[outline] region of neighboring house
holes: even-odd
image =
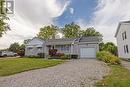
[[[25,48],[25,56],[35,56],[39,53],[44,53],[44,49],[43,44],[44,46],[45,41],[40,39],[36,37],[32,38],[34,39],[28,41]]]
[[[100,37],[83,37],[79,38],[68,38],[56,39],[52,39],[45,41],[41,40],[38,38],[34,38],[29,42],[28,43],[26,46],[25,53],[26,56],[35,55],[37,55],[38,51],[37,44],[39,43],[42,49],[42,51],[39,51],[45,53],[47,56],[49,53],[49,49],[53,49],[53,48],[58,50],[58,53],[71,54],[76,54],[80,57],[78,58],[96,58],[96,52],[100,51],[99,50],[99,44],[102,40],[102,38]]]
[[[125,22],[120,22],[118,26],[117,31],[115,35],[116,39],[117,39],[118,53],[119,57],[122,58],[130,58],[130,21],[123,21]]]

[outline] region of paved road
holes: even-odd
[[[42,69],[34,70],[17,74],[5,77],[0,77],[0,87],[93,87],[94,83],[102,79],[102,77],[106,75],[109,71],[109,67],[107,67],[107,65],[102,62],[98,61],[94,59],[81,59],[79,60],[72,60],[63,64],[48,68],[44,69]]]

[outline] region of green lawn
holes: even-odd
[[[25,71],[36,69],[49,67],[54,66],[58,64],[60,64],[64,62],[63,60],[48,60],[33,58],[15,58],[11,59],[7,58],[9,59],[0,59],[0,76],[5,76],[14,74],[19,73]]]
[[[121,66],[117,65],[111,65],[110,68],[112,69],[111,74],[112,75],[109,75],[102,80],[102,81],[97,83],[97,85],[96,83],[97,87],[130,87],[130,70],[128,70]]]

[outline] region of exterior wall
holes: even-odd
[[[37,56],[38,53],[43,53],[43,48],[42,46],[40,50],[39,48],[35,46],[31,47],[33,49],[28,49],[31,48],[27,46],[25,49],[25,56]]]
[[[35,38],[27,44],[26,45],[25,52],[25,56],[37,56],[38,53],[44,53],[44,44],[43,46],[44,42],[45,41],[42,41],[36,38]]]
[[[122,58],[130,58],[130,24],[121,24],[121,25],[116,38],[117,38],[118,52],[119,57]],[[128,45],[129,49],[129,53],[128,54],[124,52],[124,45]],[[123,31],[124,33],[126,30],[127,39],[123,40],[122,35]]]

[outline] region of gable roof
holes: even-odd
[[[58,45],[63,44],[69,44],[73,43],[76,39],[77,38],[62,38],[60,39],[50,39],[45,41],[45,42],[47,45],[56,44],[60,44]]]
[[[56,44],[54,45],[58,44],[56,45],[60,44],[58,45],[67,44],[71,44],[75,43],[86,42],[90,43],[93,42],[91,43],[95,42],[98,43],[96,42],[101,42],[102,41],[102,37],[96,36],[88,36],[86,37],[72,38],[67,38],[55,39],[51,39],[47,40],[46,39],[45,44],[48,45]],[[29,44],[32,40],[37,39],[43,42],[44,42],[44,40],[41,39],[37,37],[34,37],[34,38],[30,40],[27,44]]]
[[[45,41],[37,37],[35,37],[31,39],[26,43],[29,44],[32,40],[36,39],[42,42],[43,42]]]
[[[116,33],[115,32],[115,36],[116,38],[119,31],[121,24],[129,24],[130,22],[130,21],[121,21],[123,22],[119,22]]]
[[[74,43],[87,42],[101,42],[102,40],[102,38],[97,36],[87,36],[89,37],[85,37],[73,38],[66,38],[58,39],[54,39],[46,40],[46,43],[47,45],[52,44],[70,44]]]

